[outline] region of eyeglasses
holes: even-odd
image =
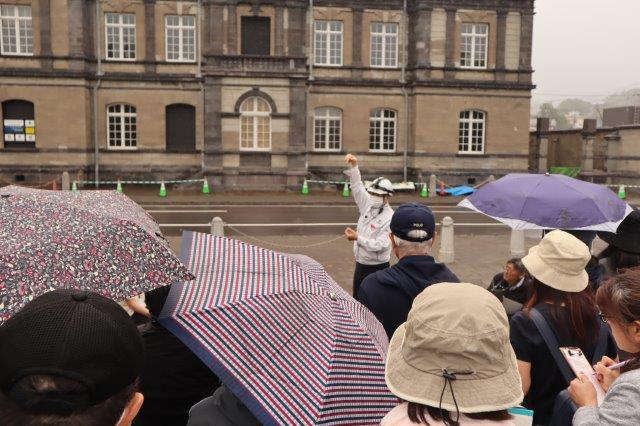
[[[604,324],[608,323],[608,320],[606,316],[600,311],[598,311],[597,315]]]

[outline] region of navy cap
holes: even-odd
[[[435,230],[435,218],[431,210],[425,205],[418,203],[406,203],[396,209],[392,217],[390,225],[391,232],[400,239],[413,242],[423,242],[433,238]],[[413,238],[408,235],[411,230],[421,230],[426,231],[427,236],[420,238]]]

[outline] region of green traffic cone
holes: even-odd
[[[342,193],[343,198],[344,197],[350,197],[350,192],[348,184],[345,181]]]
[[[123,190],[122,185],[119,179],[117,182],[117,186],[116,191],[119,193],[123,193]]]
[[[302,195],[307,195],[309,194],[309,190],[307,180],[305,179],[302,186],[302,192],[301,190]]]
[[[205,176],[203,179],[202,194],[209,194],[210,192],[210,190],[207,178]]]
[[[618,192],[618,197],[621,199],[626,199],[626,192],[625,185],[620,185]]]
[[[424,182],[422,185],[421,193],[420,191],[420,197],[422,198],[426,198],[430,195],[429,194],[426,182],[425,184]]]
[[[165,197],[167,196],[167,192],[164,181],[162,181],[161,184],[159,194],[160,197]]]
[[[71,191],[74,192],[78,192],[77,184],[76,181],[73,181],[72,183],[72,187]]]

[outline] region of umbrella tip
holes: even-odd
[[[335,293],[331,292],[330,294],[329,292],[329,296],[332,300],[336,301],[334,300],[337,300],[337,297]]]

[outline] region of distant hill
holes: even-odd
[[[604,99],[604,108],[618,107],[629,106],[640,106],[640,88],[636,88],[634,89],[627,90],[620,93],[611,95]]]

